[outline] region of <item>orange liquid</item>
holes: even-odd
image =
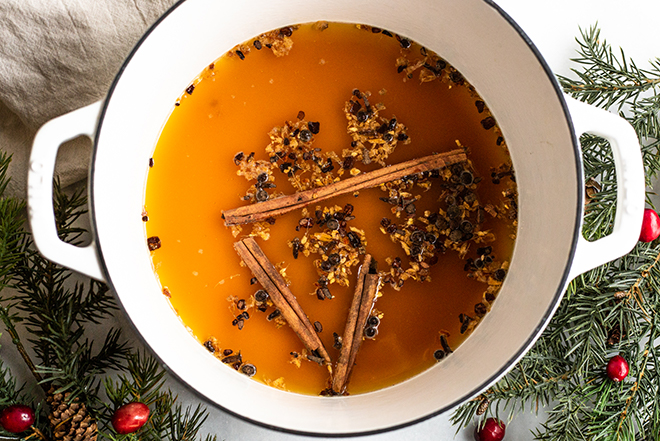
[[[467,88],[436,81],[421,84],[417,78],[404,82],[394,62],[402,53],[396,38],[357,29],[353,25],[332,23],[324,32],[305,24],[293,33],[294,46],[288,55],[277,58],[268,50],[253,50],[243,59],[223,56],[201,74],[192,94],[183,94],[164,127],[154,153],[146,189],[147,235],[160,237],[163,247],[152,253],[154,267],[162,285],[170,290],[172,306],[200,343],[214,336],[221,347],[241,352],[244,361],[257,366],[256,380],[266,382],[282,378],[286,390],[315,395],[327,386],[328,370],[306,360],[298,367],[291,363],[291,351],[302,353],[303,345],[288,326],[279,327],[266,320],[267,313],[251,309],[242,331],[231,324],[237,312],[228,300],[229,295],[248,300],[261,286],[249,284],[253,274],[242,265],[232,246],[237,239],[223,223],[221,211],[247,204],[241,198],[252,183],[237,175],[233,157],[238,151],[256,152],[255,159],[268,159],[263,148],[270,143],[268,131],[296,118],[299,110],[305,111],[307,120],[321,122],[313,147],[340,152],[350,144],[343,107],[354,89],[371,92],[371,103],[382,102],[386,108],[379,115],[405,123],[412,143],[398,146],[387,162],[391,164],[456,148],[456,140],[468,147],[476,174],[484,178],[477,191],[481,205],[502,203],[502,187],[490,183],[490,168],[509,160],[506,150],[496,145],[498,132],[482,128],[480,115]],[[459,313],[474,316],[474,305],[483,299],[485,284],[466,278],[465,261],[449,250],[431,268],[431,282],[408,281],[399,292],[386,285],[374,308],[384,313],[376,339],[363,341],[347,390],[352,394],[372,391],[405,380],[437,363],[432,355],[440,346],[439,331],[449,332],[449,345],[455,349],[467,336],[460,333]],[[333,331],[342,336],[358,269],[354,266],[350,288],[329,285],[334,298],[321,301],[316,297],[314,283],[319,276],[311,261],[319,256],[293,258],[287,242],[305,233],[294,229],[302,215],[297,211],[280,217],[272,227],[270,240],[256,240],[273,263],[284,262],[293,292],[312,323],[318,321],[324,326],[319,335],[334,361],[340,352],[333,348]],[[393,218],[389,205],[377,199],[387,194],[375,188],[330,200],[326,206],[354,204],[352,225],[364,230],[367,238],[366,251],[381,263],[380,269],[388,269],[384,258],[399,256],[407,263],[405,252],[380,231],[381,217]],[[511,221],[488,217],[482,228],[492,230],[498,239],[490,244],[497,260],[508,261],[513,247]],[[435,184],[422,198],[430,206],[439,198],[441,189]],[[292,193],[284,175],[276,171],[278,191]],[[242,233],[249,234],[251,227],[246,225]]]

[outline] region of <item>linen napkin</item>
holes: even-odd
[[[159,16],[174,4],[177,0],[0,0],[0,149],[14,155],[10,171],[12,182],[8,190],[10,196],[26,197],[27,162],[33,137],[42,124],[53,118],[103,98],[123,61],[140,37]],[[87,139],[79,138],[65,144],[59,152],[56,174],[64,186],[86,178],[91,144]]]

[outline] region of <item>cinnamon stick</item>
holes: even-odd
[[[344,393],[359,349],[362,343],[365,326],[372,309],[378,289],[379,277],[376,272],[372,273],[372,268],[375,264],[371,256],[367,254],[359,271],[353,299],[351,304],[343,337],[343,343],[332,381],[332,390],[339,395]]]
[[[223,216],[226,226],[246,224],[264,220],[268,218],[278,216],[305,206],[337,196],[369,188],[410,175],[436,169],[440,169],[459,162],[468,160],[463,149],[458,149],[448,152],[440,153],[381,168],[339,181],[332,184],[288,195],[258,203],[224,211]]]
[[[329,367],[331,362],[330,357],[308,318],[295,297],[278,271],[270,261],[253,238],[246,238],[238,242],[234,243],[234,247],[239,256],[268,293],[273,303],[280,311],[283,317],[310,352],[317,353]]]

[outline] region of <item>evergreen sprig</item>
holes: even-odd
[[[99,426],[98,439],[121,440],[197,440],[199,431],[208,413],[200,406],[194,408],[181,406],[171,391],[164,389],[165,373],[157,361],[150,356],[136,353],[123,338],[119,329],[110,328],[102,342],[92,341],[88,335],[89,328],[108,320],[117,309],[114,298],[105,284],[93,280],[73,281],[71,271],[47,260],[35,249],[31,235],[24,228],[24,203],[15,199],[1,197],[9,180],[7,173],[10,157],[0,153],[0,282],[0,320],[36,380],[33,384],[18,386],[10,370],[0,361],[0,408],[17,403],[32,405],[38,415],[31,432],[16,435],[0,430],[0,439],[29,439],[54,440],[54,431],[46,415],[53,412],[43,400],[44,395],[64,394],[66,403],[81,402]],[[84,243],[86,230],[78,226],[86,212],[86,200],[83,189],[69,194],[54,181],[54,214],[60,240],[76,245]],[[135,434],[117,435],[110,423],[114,410],[132,401],[139,401],[151,406],[150,421]],[[206,436],[205,441],[213,441],[216,437]],[[35,391],[40,385],[42,393]]]
[[[511,372],[480,396],[455,411],[451,420],[461,428],[470,424],[476,416],[484,417],[506,413],[509,418],[517,412],[527,410],[538,411],[541,406],[548,408],[548,419],[533,431],[534,439],[558,441],[588,440],[660,440],[660,334],[658,312],[660,308],[660,240],[649,243],[638,243],[628,255],[581,275],[571,282],[557,312],[536,344]],[[578,79],[558,77],[566,92],[583,101],[618,112],[634,126],[640,141],[647,182],[660,171],[658,148],[660,141],[660,59],[652,60],[650,69],[641,69],[621,51],[617,56],[595,26],[580,33],[578,57],[573,60],[580,67],[573,70]],[[616,174],[611,150],[606,140],[590,135],[581,136],[588,195],[583,232],[587,239],[593,240],[610,233],[615,213],[616,189]],[[604,374],[607,361],[618,353],[629,362],[630,374],[624,381],[615,384]]]

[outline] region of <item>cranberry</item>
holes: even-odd
[[[132,402],[119,407],[115,412],[112,418],[112,425],[117,433],[122,434],[127,434],[135,432],[141,428],[148,420],[150,412],[149,407],[143,403],[139,402]]]
[[[639,240],[643,242],[650,242],[654,240],[660,236],[660,217],[657,212],[651,209],[646,208],[644,211],[642,227],[640,235]]]
[[[505,425],[500,421],[494,418],[487,418],[482,428],[480,430],[478,426],[475,430],[475,441],[503,441],[505,434]]]
[[[608,376],[611,380],[615,382],[619,382],[623,380],[628,374],[629,370],[629,366],[626,360],[620,355],[616,355],[610,359],[607,365],[606,371]]]
[[[20,433],[25,431],[34,423],[35,417],[34,411],[30,407],[23,405],[17,404],[6,407],[0,414],[0,426],[9,433]]]

